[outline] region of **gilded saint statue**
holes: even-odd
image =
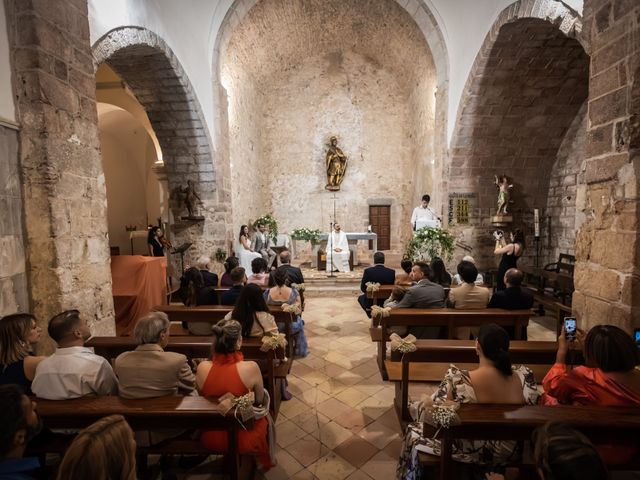
[[[347,158],[339,147],[337,147],[337,138],[333,135],[330,139],[330,143],[325,157],[327,177],[327,182],[325,189],[332,191],[336,191],[340,190],[340,185],[343,179],[347,165]]]

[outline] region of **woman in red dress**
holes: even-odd
[[[212,360],[201,362],[198,366],[196,376],[197,387],[201,395],[207,397],[220,397],[227,393],[239,397],[251,392],[255,394],[255,405],[262,405],[264,398],[264,392],[262,374],[256,362],[243,360],[243,356],[240,350],[242,339],[240,323],[234,320],[222,320],[212,328],[213,334],[213,345],[214,355]],[[256,420],[251,430],[239,430],[238,435],[238,449],[240,453],[256,455],[260,467],[265,471],[274,466],[271,462],[267,435],[268,427],[268,421],[265,416]],[[228,452],[228,440],[226,432],[218,431],[204,431],[201,436],[201,441],[206,448],[218,452]]]
[[[640,405],[640,371],[636,367],[639,362],[638,349],[630,336],[624,331],[617,327],[609,325],[596,325],[589,331],[583,343],[583,352],[586,365],[568,369],[566,363],[566,356],[570,345],[563,330],[558,340],[559,346],[555,363],[543,380],[544,394],[543,403],[549,405],[555,404],[617,406]],[[625,463],[637,452],[634,447],[626,445],[599,445],[598,450],[607,464],[612,465]],[[576,342],[582,342],[582,335],[579,331]]]

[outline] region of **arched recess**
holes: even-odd
[[[162,150],[171,199],[173,241],[177,244],[189,241],[196,246],[187,252],[192,258],[202,253],[212,254],[214,247],[225,247],[227,240],[227,227],[229,204],[229,192],[222,188],[224,178],[213,159],[214,153],[198,100],[195,95],[188,78],[177,59],[165,41],[153,32],[140,27],[122,27],[110,31],[98,40],[92,48],[95,68],[105,62],[123,79],[145,110]],[[187,180],[193,180],[203,204],[198,213],[204,217],[203,223],[180,219],[187,212],[179,206],[179,190],[186,186]]]
[[[398,5],[408,13],[420,30],[431,53],[436,73],[435,106],[435,121],[436,129],[433,142],[433,155],[423,159],[433,170],[433,183],[431,193],[436,203],[435,207],[439,210],[442,206],[443,192],[446,184],[443,180],[443,169],[445,165],[449,74],[449,63],[447,50],[443,34],[434,16],[427,5],[423,0],[394,0]],[[221,80],[221,59],[233,32],[259,0],[235,0],[228,8],[223,6],[223,1],[219,5],[227,10],[220,15],[217,11],[213,18],[225,15],[217,34],[213,45],[212,70],[215,120],[214,131],[216,150],[220,158],[224,160],[225,177],[229,172],[229,143],[227,94]],[[413,175],[415,203],[424,192],[425,185],[429,184],[424,177]]]
[[[571,172],[565,176],[573,178],[570,185],[559,185],[557,190],[567,191],[575,208],[579,161],[575,152],[563,152],[575,143],[582,145],[586,107],[581,109],[588,96],[589,68],[588,46],[581,34],[582,26],[580,16],[560,2],[545,0],[522,0],[503,10],[487,35],[473,65],[462,96],[450,149],[450,162],[446,172],[449,179],[449,193],[473,193],[477,195],[475,208],[469,226],[453,226],[461,242],[470,247],[482,269],[496,268],[490,232],[493,227],[490,221],[496,210],[497,189],[494,183],[494,174],[507,174],[514,185],[513,193],[514,203],[509,207],[514,215],[514,228],[523,228],[531,247],[533,232],[533,208],[540,209],[543,242],[547,233],[544,229],[548,211],[560,217],[563,211],[560,205],[548,205],[550,181],[554,165],[566,167],[567,160],[557,161],[559,155],[573,155]],[[528,248],[527,255],[534,257],[534,248]],[[532,265],[534,258],[524,260]]]

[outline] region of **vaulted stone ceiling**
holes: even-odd
[[[224,49],[222,65],[239,64],[258,85],[268,83],[270,78],[293,69],[307,58],[319,55],[327,55],[329,59],[339,65],[341,52],[352,51],[363,56],[375,66],[393,72],[399,84],[408,92],[416,85],[418,79],[426,76],[435,77],[432,57],[422,33],[410,15],[393,0],[260,0],[246,15],[232,33],[228,45]]]

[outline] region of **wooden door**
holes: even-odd
[[[370,218],[369,222],[372,227],[372,231],[377,234],[378,238],[377,241],[378,250],[390,250],[390,206],[369,206]],[[370,243],[370,249],[373,248],[371,241]]]

